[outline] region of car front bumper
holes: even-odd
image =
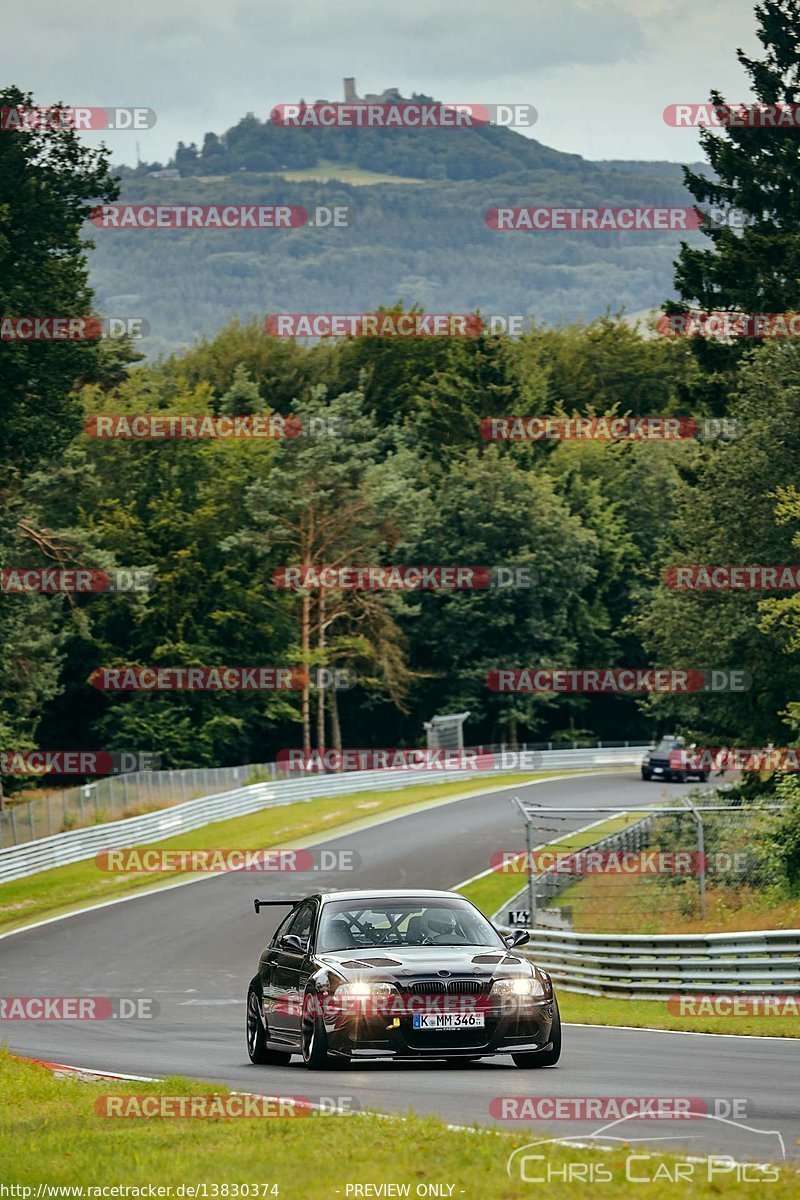
[[[512,1003],[489,1004],[486,997],[478,1010],[484,1014],[484,1026],[453,1029],[414,1029],[412,1013],[376,1013],[351,1011],[325,1016],[325,1024],[330,1052],[355,1059],[384,1057],[409,1059],[479,1057],[510,1053],[542,1051],[549,1045],[554,1014],[554,1000],[550,997],[544,999],[516,1000]]]

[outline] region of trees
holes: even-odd
[[[107,152],[85,149],[72,131],[41,129],[29,132],[5,131],[0,138],[0,315],[14,317],[90,315],[93,298],[87,281],[86,244],[80,236],[92,203],[113,200],[117,190],[108,172]],[[0,567],[47,563],[47,558],[23,531],[20,521],[35,529],[40,522],[40,494],[24,485],[33,472],[60,458],[80,427],[80,410],[70,393],[77,379],[97,377],[111,360],[91,342],[4,341],[0,343]],[[0,737],[5,746],[32,746],[44,704],[58,692],[63,633],[58,610],[46,596],[6,596],[0,593]],[[13,86],[0,91],[0,109],[32,106],[32,96]]]
[[[271,571],[290,565],[306,569],[378,562],[382,553],[398,540],[410,498],[401,455],[385,453],[389,438],[366,411],[362,394],[347,393],[328,398],[322,385],[291,405],[291,414],[301,423],[301,434],[278,443],[271,469],[252,483],[245,496],[247,523],[224,543],[227,550],[248,549],[261,564],[261,577],[267,590],[275,592]],[[379,593],[322,589],[283,593],[297,613],[297,637],[289,648],[303,667],[338,665],[336,653],[370,662],[378,675],[371,682],[401,700],[406,674],[398,628],[392,616],[390,602]],[[307,681],[301,695],[302,745],[307,752],[311,747],[311,687]],[[320,688],[317,712],[317,749],[325,750],[325,692]],[[338,728],[338,711],[332,696],[334,725]]]
[[[84,316],[92,312],[92,294],[88,284],[87,243],[80,237],[92,204],[114,199],[118,191],[108,172],[108,152],[85,149],[73,131],[38,129],[28,132],[6,131],[0,141],[0,312],[5,316]],[[57,457],[79,428],[79,410],[69,393],[79,376],[91,378],[98,355],[96,344],[78,341],[52,342],[4,341],[0,364],[0,403],[3,417],[0,438],[0,469],[5,483],[51,457]],[[34,99],[13,86],[0,91],[0,108],[30,107]]]
[[[678,564],[788,564],[796,558],[789,508],[775,505],[796,481],[800,439],[796,418],[800,391],[800,346],[769,345],[744,366],[730,413],[740,424],[741,436],[729,443],[706,446],[686,474],[678,494],[675,520],[666,533],[668,541],[662,567]],[[796,602],[774,600],[754,591],[716,592],[673,591],[662,584],[642,606],[639,625],[652,660],[662,665],[732,668],[748,671],[754,684],[747,692],[653,697],[653,710],[681,722],[699,738],[720,737],[718,744],[785,744],[788,729],[779,714],[800,694],[800,658],[785,625]]]
[[[484,728],[487,739],[516,742],[518,730],[542,731],[553,703],[551,697],[492,693],[486,685],[489,670],[572,664],[579,646],[574,620],[582,595],[594,580],[598,548],[596,538],[568,508],[545,473],[527,470],[492,446],[484,454],[473,449],[436,476],[427,501],[417,517],[418,531],[400,547],[407,561],[426,564],[523,567],[531,573],[533,587],[509,586],[492,590],[420,592],[408,595],[402,623],[413,649],[412,665],[423,677],[414,690],[417,711],[429,716],[438,711],[468,708],[473,714],[471,728]]]
[[[722,133],[701,129],[700,142],[713,172],[703,174],[684,167],[685,184],[700,206],[741,214],[745,225],[737,230],[724,219],[707,223],[702,231],[712,245],[704,249],[683,244],[676,263],[675,281],[681,301],[664,305],[667,312],[689,311],[694,305],[704,311],[725,310],[744,313],[795,312],[800,306],[800,135],[795,127],[733,127]],[[752,59],[739,50],[736,55],[747,73],[759,103],[796,105],[800,99],[800,0],[765,0],[756,5],[757,33],[766,53],[759,59]],[[705,392],[714,412],[723,412],[726,400],[725,388],[743,353],[742,343],[731,346],[694,338],[693,347],[707,374]],[[713,105],[725,105],[725,100],[717,90],[710,92]]]

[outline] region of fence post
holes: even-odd
[[[697,832],[697,840],[699,863],[699,891],[701,920],[706,918],[706,869],[704,847],[704,829],[702,817],[700,813],[687,796],[683,797],[683,801],[690,809],[696,822]]]
[[[11,817],[12,839],[12,844],[18,844],[18,838],[16,822],[15,806],[11,806],[9,809]]]
[[[29,800],[28,804],[29,824],[30,828],[31,840],[35,840],[36,836],[34,817],[34,802]]]
[[[528,883],[529,917],[529,927],[532,931],[536,922],[536,892],[533,865],[533,858],[531,824],[529,819],[526,815],[526,844],[529,874]]]

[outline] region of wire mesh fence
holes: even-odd
[[[800,905],[787,884],[787,847],[782,839],[780,818],[785,804],[742,803],[739,796],[724,792],[691,796],[690,806],[668,805],[621,811],[585,808],[582,828],[575,830],[576,810],[543,810],[535,806],[523,807],[530,845],[538,846],[496,865],[496,869],[507,871],[525,885],[500,910],[505,922],[589,933],[685,932],[797,926],[800,915]]]
[[[167,807],[192,799],[279,776],[274,763],[251,766],[139,772],[110,777],[68,789],[50,792],[23,803],[7,802],[0,814],[0,847],[6,847],[91,825],[124,818]]]

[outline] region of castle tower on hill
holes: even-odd
[[[345,103],[387,103],[403,99],[398,87],[390,87],[380,94],[367,94],[363,98],[358,96],[356,90],[356,81],[354,77],[347,77],[343,79],[344,89],[344,97]]]

